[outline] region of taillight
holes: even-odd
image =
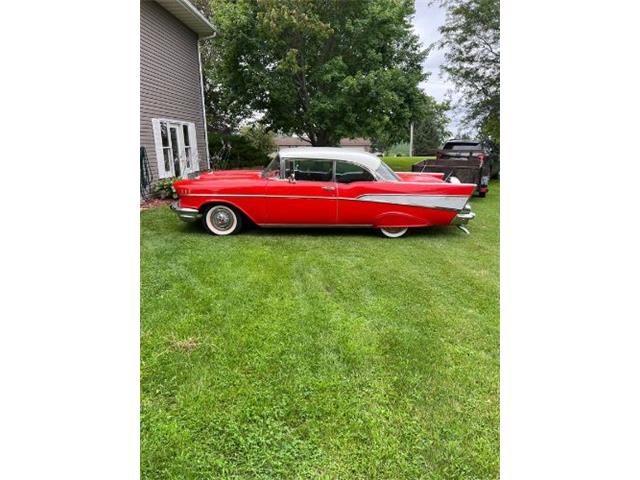
[[[480,161],[480,165],[482,166],[484,162],[485,158],[485,155],[483,154],[479,154],[478,157]]]

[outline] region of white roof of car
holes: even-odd
[[[306,158],[321,159],[340,160],[358,164],[367,168],[373,172],[381,165],[381,160],[375,155],[362,151],[347,148],[327,147],[301,147],[299,148],[292,148],[281,150],[279,154],[281,158]]]

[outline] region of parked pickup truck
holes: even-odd
[[[477,185],[476,192],[481,197],[485,197],[488,191],[489,179],[499,176],[499,156],[495,146],[478,141],[461,139],[454,139],[445,143],[442,149],[436,151],[436,159],[419,162],[412,166],[412,172],[439,172],[444,173],[446,177],[455,176],[463,183],[472,183]]]

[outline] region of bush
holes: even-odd
[[[178,197],[172,182],[179,180],[177,177],[171,177],[173,178],[163,179],[156,183],[154,190],[159,196],[163,199],[171,197],[177,199]]]
[[[257,148],[249,136],[233,134],[231,135],[223,135],[215,132],[208,135],[209,141],[209,149],[211,157],[212,165],[214,169],[227,169],[265,166],[269,161],[269,152],[264,148]]]
[[[275,133],[266,130],[266,128],[259,123],[254,123],[253,125],[245,127],[241,129],[241,135],[248,140],[251,145],[259,151],[268,155],[278,150],[275,140],[276,136]]]
[[[384,155],[388,156],[396,156],[400,157],[409,155],[409,144],[410,143],[406,142],[395,144],[388,148]]]

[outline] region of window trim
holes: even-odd
[[[313,158],[307,158],[285,157],[278,155],[280,164],[280,174],[277,180],[287,180],[286,175],[286,161],[291,160],[311,160],[330,161],[333,163],[332,170],[332,179],[330,182],[334,183],[338,183],[336,175],[337,163],[339,161],[357,166],[370,174],[373,178],[372,182],[379,182],[384,180],[379,178],[379,177],[376,173],[371,171],[368,167],[356,162],[352,162],[344,160],[331,159]],[[273,177],[272,180],[276,180]]]
[[[326,162],[331,162],[331,180],[299,180],[302,181],[309,181],[323,183],[335,183],[335,159],[309,158],[305,158],[289,157],[284,159],[285,161],[282,165],[281,176],[286,180],[286,161],[311,161]]]
[[[334,173],[333,178],[335,183],[344,184],[342,185],[347,185],[355,182],[347,182],[345,183],[337,181],[337,163],[340,162],[356,166],[366,172],[371,176],[372,180],[362,180],[363,182],[366,181],[376,182],[379,181],[378,177],[366,167],[358,163],[344,160],[334,160]]]

